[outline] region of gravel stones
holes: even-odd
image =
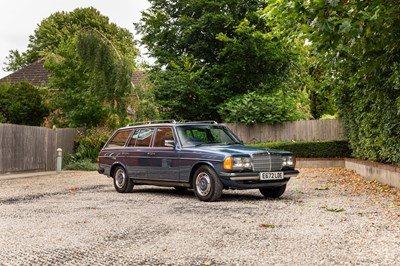
[[[48,176],[38,176],[22,179],[0,180],[0,265],[396,265],[400,256],[400,198],[399,189],[376,187],[349,171],[332,168],[328,169],[301,169],[301,174],[289,182],[285,194],[278,200],[265,199],[257,190],[233,191],[224,191],[220,201],[211,203],[199,202],[191,190],[183,194],[172,189],[149,186],[136,186],[133,193],[121,194],[114,190],[112,180],[94,172],[72,172]]]

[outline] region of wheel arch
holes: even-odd
[[[217,172],[214,165],[212,163],[204,161],[199,161],[201,162],[197,162],[192,168],[190,174],[189,182],[191,185],[192,186],[194,176],[197,170],[202,166],[207,166],[211,167],[217,174]]]
[[[117,161],[119,162],[116,162],[111,166],[110,171],[110,176],[113,177],[114,177],[114,174],[117,167],[119,166],[124,168],[126,173],[128,174],[127,172],[127,168],[124,163]]]

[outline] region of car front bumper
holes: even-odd
[[[218,175],[223,179],[225,180],[238,181],[260,181],[259,173],[257,172],[247,172],[231,173],[223,172]],[[297,170],[285,170],[284,173],[284,179],[297,176],[300,172]]]
[[[274,180],[260,180],[259,173],[255,172],[233,173],[226,173],[224,172],[219,175],[223,184],[225,188],[244,189],[254,189],[266,187],[277,187],[285,185],[289,181],[291,177],[295,177],[299,174],[299,170],[284,170],[284,179]]]

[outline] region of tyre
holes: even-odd
[[[120,166],[118,166],[115,170],[113,177],[114,182],[114,186],[117,192],[122,193],[129,193],[133,191],[133,187],[134,187],[133,181],[129,178],[124,168]]]
[[[223,186],[219,178],[214,170],[209,166],[204,165],[199,167],[195,173],[193,180],[193,188],[196,196],[199,200],[204,201],[215,201],[219,199],[222,193]]]
[[[286,183],[285,185],[278,187],[273,187],[261,188],[259,189],[262,195],[268,198],[278,198],[285,192],[286,188]]]

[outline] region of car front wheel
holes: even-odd
[[[267,198],[278,198],[285,192],[286,188],[286,183],[285,185],[278,187],[273,187],[261,188],[259,189],[262,195],[266,197]]]
[[[198,168],[195,174],[193,180],[193,186],[195,194],[198,199],[202,201],[215,201],[219,199],[222,193],[223,186],[219,178],[214,170],[209,166],[204,165]]]
[[[114,186],[117,192],[122,193],[129,193],[133,191],[133,189],[134,185],[132,180],[128,177],[124,168],[120,166],[118,166],[115,170],[113,177],[114,182]]]

